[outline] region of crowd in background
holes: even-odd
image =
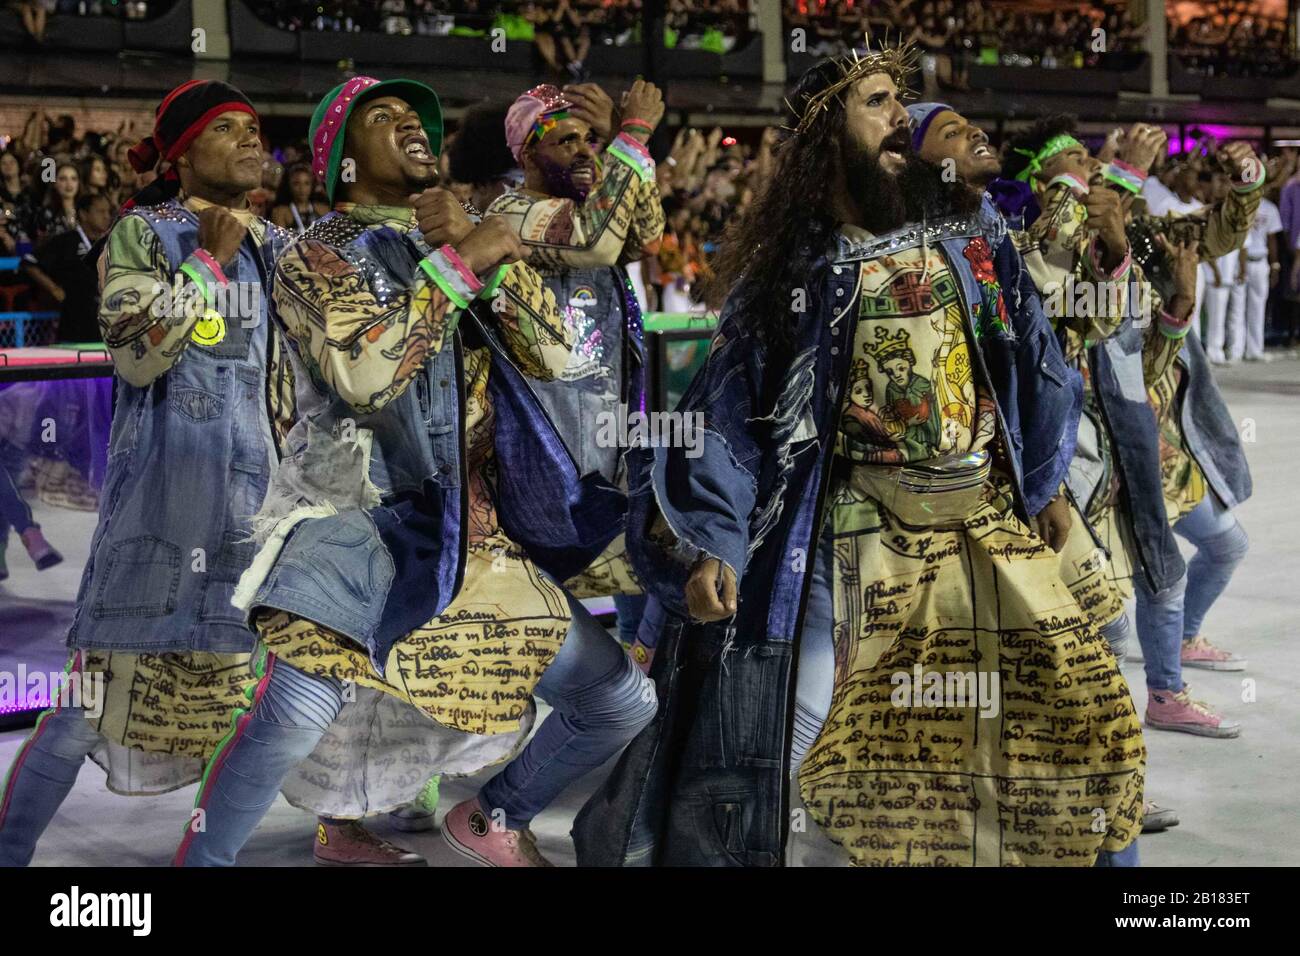
[[[1097,65],[1101,53],[1131,52],[1141,48],[1141,28],[1133,22],[1123,0],[1067,5],[990,4],[973,0],[784,0],[787,29],[804,28],[808,52],[818,55],[834,55],[863,44],[864,33],[899,35],[919,44],[928,53],[927,69],[934,69],[941,87],[963,88],[965,68],[970,64],[1072,68]],[[1095,41],[1104,35],[1104,45]]]
[[[375,3],[358,0],[253,0],[253,11],[265,22],[290,31],[373,31],[393,35],[484,37],[500,29],[507,40],[533,43],[543,64],[557,77],[579,79],[587,77],[586,61],[593,46],[633,47],[642,43],[642,0],[409,0],[381,0]],[[748,0],[667,0],[665,12],[665,44],[668,48],[697,49],[718,53],[730,52],[753,28]]]
[[[1271,16],[1250,0],[1205,0],[1197,5],[1197,15],[1170,19],[1168,47],[1187,68],[1213,76],[1277,77],[1293,75],[1296,68],[1295,47],[1290,37],[1286,16]]]
[[[944,87],[962,89],[969,64],[1077,68],[1096,66],[1104,53],[1132,53],[1142,49],[1142,27],[1133,21],[1128,0],[1095,0],[1085,3],[954,0],[782,0],[786,31],[802,29],[807,51],[819,55],[839,54],[861,44],[866,30],[910,37],[927,51],[927,67]],[[365,31],[408,36],[483,36],[501,28],[508,39],[534,43],[543,62],[557,75],[586,76],[584,64],[592,46],[632,47],[641,43],[642,0],[244,0],[263,22],[290,31]],[[1298,65],[1287,17],[1257,0],[1203,0],[1170,6],[1168,50],[1188,69],[1214,76],[1282,77],[1294,74]],[[748,0],[666,0],[666,47],[728,53],[757,28],[755,13]],[[30,41],[42,44],[51,16],[113,16],[142,20],[166,11],[176,0],[11,0]]]
[[[39,45],[45,42],[47,29],[52,16],[70,16],[119,17],[130,20],[143,20],[166,11],[176,0],[93,0],[13,0],[8,4],[17,15],[28,40]]]
[[[40,275],[52,240],[117,209],[147,182],[152,174],[138,175],[128,163],[127,150],[143,134],[130,123],[111,131],[82,130],[72,115],[48,116],[38,109],[30,115],[23,130],[12,137],[0,136],[0,190],[0,257],[23,258],[27,264],[18,272],[0,272],[0,310],[58,308],[64,301]],[[692,294],[709,274],[709,260],[727,223],[749,203],[770,169],[777,132],[773,127],[736,138],[717,127],[707,130],[680,127],[657,171],[667,222],[659,250],[640,264],[641,286],[649,309],[676,313],[700,309]],[[268,143],[261,188],[249,194],[255,210],[285,228],[301,231],[329,210],[322,191],[311,173],[305,141]],[[1300,239],[1300,178],[1295,147],[1282,147],[1269,159],[1267,199],[1280,212],[1286,232],[1276,243],[1280,266],[1268,307],[1274,323],[1291,343],[1300,329],[1300,276],[1293,276],[1294,250]],[[1194,133],[1187,153],[1169,156],[1156,165],[1155,174],[1171,191],[1176,186],[1208,203],[1226,188],[1226,179],[1217,166],[1211,141]],[[82,333],[93,332],[93,315],[71,322]],[[107,201],[97,207],[92,198],[101,196]],[[1233,284],[1236,275],[1226,275],[1225,284]]]

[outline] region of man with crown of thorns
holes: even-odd
[[[574,832],[580,863],[606,865],[1136,865],[1146,751],[1131,695],[1107,646],[1062,582],[1056,549],[1064,543],[1062,485],[1073,451],[1082,395],[1080,377],[1066,366],[1032,283],[998,213],[914,155],[903,103],[916,53],[889,45],[818,64],[802,76],[789,100],[793,116],[767,187],[733,225],[713,263],[723,310],[709,357],[678,409],[705,416],[703,454],[691,458],[674,448],[637,449],[630,457],[628,542],[637,573],[670,612],[651,673],[660,693],[660,711],[578,817]]]

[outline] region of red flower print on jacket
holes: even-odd
[[[991,249],[986,239],[981,235],[972,239],[963,250],[963,254],[971,264],[976,280],[982,284],[987,283],[996,283],[997,279],[993,264]]]
[[[978,320],[976,327],[977,335],[981,336],[991,329],[1005,332],[1009,327],[1010,321],[993,263],[991,249],[985,237],[979,236],[972,239],[963,250],[963,254],[970,264],[975,278],[981,289],[983,301],[977,309]]]

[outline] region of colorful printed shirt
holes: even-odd
[[[1062,183],[1048,187],[1040,196],[1043,212],[1027,231],[1012,230],[1012,241],[1024,257],[1036,286],[1042,294],[1045,313],[1062,335],[1066,361],[1076,362],[1086,346],[1103,340],[1114,334],[1123,323],[1126,313],[1131,257],[1126,253],[1122,261],[1109,273],[1102,268],[1100,241],[1084,228],[1087,218],[1086,209],[1072,190]]]
[[[859,270],[860,308],[848,388],[837,435],[837,453],[858,463],[901,464],[979,450],[993,437],[996,419],[990,404],[977,398],[963,307],[957,285],[940,250],[915,248],[863,262]]]
[[[1194,508],[1204,496],[1207,484],[1200,467],[1187,449],[1181,424],[1183,366],[1177,360],[1180,349],[1175,347],[1164,362],[1152,362],[1147,377],[1149,400],[1155,413],[1160,433],[1160,457],[1167,516],[1171,524]],[[1256,183],[1233,189],[1222,202],[1186,215],[1167,215],[1163,217],[1142,217],[1142,223],[1153,235],[1162,235],[1173,244],[1195,243],[1201,262],[1211,261],[1240,248],[1244,242],[1262,198],[1262,178]],[[1189,316],[1182,334],[1189,328],[1193,317]]]
[[[665,222],[653,162],[646,148],[634,138],[620,133],[605,152],[601,182],[581,205],[573,200],[520,191],[507,192],[492,203],[485,215],[509,218],[531,250],[529,265],[544,272],[623,264],[657,252]]]
[[[482,736],[524,731],[532,690],[564,640],[570,618],[564,595],[501,530],[492,492],[496,476],[494,408],[488,385],[492,362],[488,349],[466,348],[463,355],[465,466],[468,484],[466,565],[460,592],[442,613],[402,637],[391,649],[381,678],[362,647],[314,622],[279,611],[261,617],[256,625],[265,643],[279,658],[312,673],[336,676],[387,693],[415,707],[439,724]],[[570,360],[571,341],[564,334],[554,298],[535,271],[519,264],[501,271],[486,285],[469,270],[450,247],[427,251],[418,275],[407,288],[374,288],[359,268],[325,239],[331,223],[327,220],[313,227],[280,258],[274,290],[276,310],[319,392],[333,391],[361,413],[377,411],[403,392],[429,356],[449,346],[463,311],[474,298],[490,298],[506,348],[525,374],[546,381],[563,373]],[[413,230],[416,218],[410,208],[339,204],[336,209],[369,229]]]
[[[406,290],[373,290],[358,268],[327,242],[314,237],[315,227],[285,252],[277,266],[274,292],[277,311],[314,379],[363,414],[379,410],[405,390],[428,356],[441,350],[455,330],[462,311],[474,297],[491,297],[504,340],[524,373],[546,381],[563,371],[570,361],[570,347],[554,299],[535,272],[526,268],[508,268],[486,287],[448,247],[430,251],[424,261],[429,267]],[[414,228],[416,218],[411,208],[339,204],[336,209],[369,228]]]

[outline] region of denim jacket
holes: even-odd
[[[290,343],[299,382],[299,418],[259,523],[264,533],[274,528],[236,598],[245,609],[278,608],[322,625],[365,646],[379,675],[394,643],[447,608],[461,587],[466,562],[468,482],[466,473],[463,347],[492,349],[491,389],[498,470],[495,501],[503,530],[541,567],[561,579],[585,567],[616,533],[626,507],[622,497],[596,476],[581,476],[506,343],[495,306],[479,299],[445,252],[430,249],[410,226],[381,218],[365,223],[352,214],[332,213],[317,222],[282,259],[275,278],[273,313]],[[378,343],[384,347],[372,360],[391,363],[383,398],[342,393],[324,379],[327,361],[345,369],[352,353]],[[537,275],[517,264],[506,280],[488,290],[525,310],[544,300]],[[348,348],[339,348],[329,324],[358,311],[346,294],[360,291],[367,308],[395,319],[375,324],[373,316],[357,315],[364,330]],[[397,312],[407,304],[423,313],[405,339],[385,343],[380,337],[401,325]],[[417,368],[405,368],[414,336],[438,335]],[[330,314],[292,312],[304,299],[335,294]],[[334,263],[330,277],[317,272],[322,255]]]
[[[254,555],[249,522],[262,503],[277,455],[268,399],[268,371],[276,344],[267,317],[266,278],[290,234],[264,223],[264,243],[247,236],[234,261],[217,277],[211,258],[198,251],[198,216],[175,200],[158,206],[133,208],[114,228],[105,256],[107,273],[101,322],[118,368],[115,407],[99,519],[84,572],[68,642],[71,647],[148,651],[249,652],[255,638],[230,600],[239,577]],[[197,275],[208,285],[245,283],[258,294],[230,295],[224,303],[224,337],[210,345],[191,337],[190,324],[151,321],[148,316],[154,299],[172,293],[172,278]],[[161,357],[157,345],[165,338],[184,350]]]
[[[619,480],[622,448],[598,441],[606,415],[618,420],[620,404],[630,412],[643,410],[644,358],[640,312],[623,267],[616,265],[581,269],[539,270],[561,309],[572,319],[575,335],[574,350],[580,361],[573,376],[534,385],[545,410],[563,436],[583,473],[597,472],[614,483]]]
[[[1251,496],[1253,489],[1252,479],[1237,424],[1226,406],[1199,338],[1190,335],[1179,358],[1186,374],[1179,422],[1186,447],[1203,472],[1211,489],[1228,508],[1237,507]]]
[[[808,308],[798,321],[774,404],[763,400],[768,356],[736,315],[734,294],[723,313],[706,362],[678,409],[704,415],[703,453],[689,460],[681,449],[634,450],[629,456],[629,549],[637,572],[671,613],[652,666],[662,702],[654,723],[628,748],[607,785],[584,808],[573,829],[581,865],[778,865],[782,862],[788,806],[788,750],[797,645],[811,570],[810,556],[822,523],[833,443],[818,438],[834,434],[855,333],[860,261],[924,243],[940,245],[965,304],[975,376],[996,402],[999,430],[1022,519],[1037,513],[1058,490],[1073,454],[1082,399],[1082,380],[1066,366],[1029,275],[998,221],[977,217],[912,226],[858,244],[841,238],[810,275]],[[683,592],[692,559],[702,551],[720,558],[737,570],[739,609],[731,622],[688,624]],[[988,243],[997,285],[978,281],[987,257],[967,254],[978,237]],[[675,539],[664,543],[651,525],[660,515]],[[990,321],[998,299],[1005,303],[1005,330]]]
[[[1116,336],[1091,349],[1096,395],[1112,434],[1117,465],[1122,475],[1121,490],[1133,529],[1140,567],[1149,587],[1158,592],[1175,584],[1185,573],[1185,563],[1167,518],[1161,472],[1159,427],[1143,380],[1141,356],[1143,334],[1129,319]],[[1212,492],[1230,509],[1248,498],[1252,490],[1250,471],[1234,421],[1224,403],[1197,335],[1187,335],[1178,360],[1185,371],[1179,423],[1186,447],[1205,475]]]

